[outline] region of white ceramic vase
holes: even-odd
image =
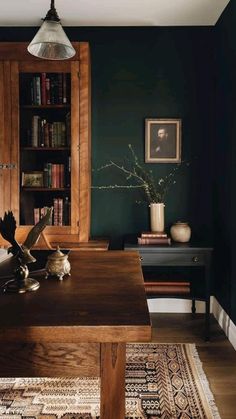
[[[170,233],[173,240],[177,242],[181,242],[184,243],[189,241],[191,236],[191,229],[187,222],[182,222],[178,221],[171,226]]]
[[[150,209],[150,217],[151,231],[156,232],[164,232],[165,227],[164,218],[164,207],[165,207],[164,203],[152,203],[149,205]]]

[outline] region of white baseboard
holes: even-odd
[[[148,299],[148,306],[150,313],[191,313],[191,300],[167,298],[162,298],[158,299]],[[221,306],[215,297],[211,296],[210,305],[210,311],[214,316],[225,333],[230,342],[236,351],[236,326]],[[196,301],[196,313],[205,313],[205,303],[200,301]]]
[[[236,326],[221,306],[215,297],[213,297],[212,311],[214,316],[225,333],[235,350],[236,350]]]
[[[155,313],[191,313],[191,304],[192,304],[191,300],[182,299],[164,298],[158,298],[156,299],[149,299],[148,302],[149,311]],[[205,303],[201,301],[196,301],[196,313],[204,313],[205,311]]]

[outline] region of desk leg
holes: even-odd
[[[125,343],[101,343],[101,376],[100,419],[125,419],[125,371],[126,351],[126,347]]]

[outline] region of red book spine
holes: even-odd
[[[184,283],[180,285],[176,282],[177,283],[169,283],[161,284],[160,282],[156,283],[153,283],[145,282],[145,290],[147,294],[151,294],[153,295],[157,294],[164,295],[176,295],[189,294],[190,292],[190,284],[188,283]]]
[[[65,184],[64,175],[64,164],[60,164],[59,167],[59,184],[60,188],[64,188],[64,182]]]
[[[57,164],[56,167],[56,182],[57,188],[61,188],[61,164]]]
[[[57,165],[56,164],[52,164],[52,188],[56,188],[57,186],[57,182],[56,167]]]

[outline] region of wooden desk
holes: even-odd
[[[125,419],[125,354],[126,342],[149,341],[151,337],[151,327],[145,293],[141,268],[138,254],[131,252],[116,251],[84,252],[70,251],[69,258],[72,267],[71,278],[67,278],[62,281],[40,278],[40,288],[35,292],[23,294],[8,294],[0,295],[1,300],[0,309],[0,340],[1,344],[0,359],[0,366],[1,376],[91,376],[96,375],[101,377],[101,419]]]
[[[212,247],[194,243],[178,244],[173,242],[171,245],[137,245],[137,238],[131,237],[126,240],[123,248],[129,251],[134,250],[139,252],[142,266],[155,266],[182,267],[190,267],[194,268],[199,267],[204,267],[204,298],[196,298],[196,300],[201,300],[205,301],[205,339],[209,341],[210,335],[210,291],[211,277],[210,273],[211,267],[211,261],[213,249]],[[194,295],[190,295],[189,298],[195,300]]]

